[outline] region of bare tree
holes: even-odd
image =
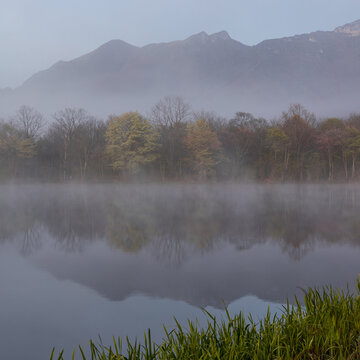
[[[94,162],[96,172],[101,176],[103,175],[103,169],[104,165],[103,160],[103,154],[105,146],[105,136],[106,126],[104,122],[93,117],[88,117],[88,119],[79,125],[78,129],[75,143],[76,149],[76,153],[79,159],[80,171],[81,178],[86,178],[87,169],[91,160]]]
[[[190,115],[190,106],[180,97],[174,97],[168,96],[161,100],[152,108],[150,118],[156,125],[167,126],[174,126],[179,123],[181,123],[188,120]]]
[[[214,131],[219,132],[225,129],[228,123],[227,119],[220,116],[214,112],[204,111],[206,110],[200,110],[202,111],[197,111],[193,112],[192,116],[194,121],[197,121],[204,118],[209,125]]]
[[[172,176],[181,176],[182,172],[182,164],[181,162],[183,150],[183,140],[186,134],[186,124],[190,117],[190,107],[181,97],[166,97],[159,101],[152,109],[150,115],[150,120],[158,129],[160,133],[160,139],[162,147],[162,151],[160,164],[162,177],[167,171]]]
[[[300,181],[303,181],[304,177],[304,167],[306,155],[312,150],[314,141],[314,135],[316,120],[315,115],[306,110],[301,104],[295,104],[290,106],[289,110],[283,113],[282,118],[283,121],[282,128],[290,140],[290,150],[295,159],[295,167]]]
[[[15,116],[15,124],[24,135],[26,139],[27,138],[36,139],[40,134],[41,129],[44,124],[44,119],[41,113],[40,113],[33,108],[25,105],[19,108]]]
[[[307,123],[312,126],[316,126],[316,117],[314,113],[308,111],[303,105],[299,104],[293,104],[289,107],[288,111],[282,113],[282,117],[283,121],[285,121],[294,118],[300,118],[304,120]]]
[[[87,112],[82,109],[66,108],[54,114],[55,123],[53,125],[53,131],[58,134],[62,140],[62,145],[63,175],[64,181],[72,177],[73,147],[76,134],[81,125],[87,120],[88,116]]]

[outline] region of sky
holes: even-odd
[[[360,18],[360,0],[30,0],[0,0],[0,88],[20,86],[26,79],[36,72],[47,68],[59,60],[70,60],[93,50],[102,44],[113,39],[120,39],[135,45],[141,46],[149,43],[162,42],[183,39],[193,34],[203,31],[212,33],[224,30],[228,31],[231,37],[248,45],[253,45],[266,39],[288,36],[320,30],[332,30],[336,27]]]

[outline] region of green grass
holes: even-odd
[[[150,329],[145,335],[143,345],[137,342],[131,343],[127,338],[125,347],[120,339],[113,339],[113,343],[109,347],[90,341],[89,357],[85,356],[83,349],[79,347],[72,355],[73,359],[78,356],[83,360],[168,359],[343,359],[360,359],[360,283],[358,279],[355,293],[351,293],[347,290],[340,290],[327,287],[320,289],[309,289],[304,292],[304,300],[302,304],[296,298],[294,304],[287,303],[279,314],[272,316],[268,310],[267,317],[256,323],[251,316],[247,320],[241,313],[232,318],[226,310],[227,319],[219,321],[209,313],[207,326],[200,328],[196,322],[189,321],[186,329],[176,322],[176,328],[170,331],[165,329],[165,339],[159,344],[155,344],[151,339]],[[54,349],[50,360],[65,360],[63,351],[57,356]]]

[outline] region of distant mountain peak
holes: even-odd
[[[347,34],[351,36],[360,36],[360,20],[358,20],[353,22],[352,22],[336,28],[334,32]]]
[[[209,35],[204,31],[201,32],[196,34],[195,34],[191,36],[184,40],[187,42],[199,42],[203,43],[207,41],[209,37]]]
[[[227,33],[229,32],[224,31],[220,31],[220,32],[212,34],[213,35],[210,35],[211,38],[217,40],[231,40],[231,38],[229,34]]]
[[[184,41],[189,42],[198,42],[202,43],[218,41],[222,41],[231,40],[231,38],[227,32],[225,31],[221,31],[210,35],[204,31],[203,31],[199,33],[191,36]]]

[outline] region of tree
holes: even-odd
[[[72,179],[72,169],[74,158],[73,150],[74,146],[74,142],[76,137],[77,132],[82,124],[88,119],[88,115],[86,111],[82,109],[70,108],[66,108],[54,114],[55,121],[52,126],[50,130],[54,133],[52,134],[60,140],[61,145],[59,149],[63,164],[63,180]]]
[[[313,145],[315,130],[314,126],[316,121],[315,115],[309,112],[300,104],[294,104],[289,107],[288,111],[283,113],[282,118],[283,121],[282,128],[290,140],[290,156],[294,156],[294,165],[296,177],[301,181],[304,179],[304,170],[306,158],[313,148]]]
[[[360,130],[360,113],[352,113],[346,121],[346,125],[351,126],[349,127],[355,128],[359,130]]]
[[[340,119],[336,118],[328,118],[319,125],[320,134],[317,135],[315,139],[317,145],[320,151],[324,152],[327,159],[328,167],[328,179],[329,181],[333,180],[334,176],[334,164],[336,155],[341,155],[342,149],[342,143],[344,124]],[[346,176],[347,179],[347,168],[346,159],[344,159],[344,163]]]
[[[222,117],[218,115],[214,112],[211,112],[202,110],[202,111],[193,112],[192,117],[194,121],[196,121],[201,119],[205,119],[208,124],[209,124],[210,128],[216,132],[217,133],[221,133],[227,126],[227,119]]]
[[[342,129],[336,128],[332,128],[318,135],[316,139],[316,142],[320,150],[326,153],[328,162],[328,179],[329,181],[333,180],[334,176],[334,159],[336,152],[340,150],[341,148],[343,132]]]
[[[221,145],[215,132],[210,127],[210,126],[205,119],[200,119],[188,126],[188,133],[184,140],[185,146],[189,153],[191,165],[198,175],[203,179],[214,173],[215,167],[218,164],[220,155]]]
[[[278,162],[278,158],[280,158],[280,162],[281,176],[282,180],[284,180],[286,170],[287,170],[289,159],[289,151],[290,139],[280,127],[274,127],[267,130],[266,141],[268,147],[272,152],[274,156],[274,161],[276,165]]]
[[[33,157],[36,152],[34,143],[32,139],[26,138],[24,136],[13,124],[9,123],[2,123],[0,126],[0,155],[5,161],[9,172],[12,176],[16,176],[17,171],[18,163],[20,159],[28,159]]]
[[[231,167],[231,172],[233,176],[243,175],[245,169],[255,171],[256,177],[260,178],[263,177],[264,162],[263,161],[263,152],[265,143],[264,139],[266,134],[267,124],[265,120],[260,118],[255,118],[252,114],[243,112],[236,112],[235,117],[230,120],[228,125],[224,130],[220,132],[219,137],[223,145],[225,154],[230,161]]]
[[[190,106],[184,102],[183,98],[177,97],[166,97],[161,100],[152,108],[150,116],[151,121],[159,129],[161,148],[161,171],[163,174],[167,173],[171,176],[181,176],[182,172],[182,159],[184,150],[183,147],[183,140],[186,135],[186,124],[190,116]]]
[[[89,166],[93,165],[93,169],[98,175],[103,176],[103,172],[104,162],[103,155],[105,147],[105,136],[106,126],[104,122],[92,117],[88,117],[77,129],[74,148],[79,161],[80,173],[81,178],[85,178],[88,170]]]
[[[351,158],[351,178],[354,179],[356,175],[356,162],[360,153],[360,132],[357,128],[351,127],[347,127],[345,130],[344,135],[342,141],[343,143],[345,156],[350,156]]]
[[[148,120],[144,119],[138,112],[130,112],[117,117],[117,116],[112,117],[109,121],[105,136],[106,142],[106,151],[110,159],[113,170],[122,172],[125,174],[129,173],[134,174],[138,172],[142,166],[153,163],[157,159],[159,150],[158,135],[154,130]]]
[[[15,123],[19,130],[24,134],[25,138],[37,139],[39,135],[40,131],[44,124],[44,118],[39,112],[32,108],[28,106],[21,106],[17,112],[15,116]]]

